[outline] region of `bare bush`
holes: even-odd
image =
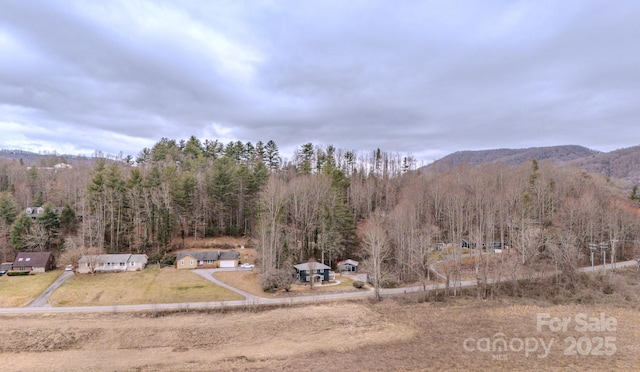
[[[260,274],[260,281],[262,289],[266,292],[274,292],[278,290],[278,289],[282,289],[288,292],[290,290],[294,280],[292,274],[287,270],[279,270],[273,269]]]
[[[365,283],[361,281],[358,280],[353,282],[353,286],[358,289],[363,289],[365,285]]]

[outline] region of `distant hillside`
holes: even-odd
[[[623,188],[630,189],[635,185],[640,185],[640,146],[621,149],[605,153],[574,145],[539,147],[521,149],[504,149],[473,151],[459,151],[444,157],[422,168],[423,171],[436,170],[444,170],[462,164],[476,165],[497,162],[516,165],[536,159],[574,165],[590,173],[601,174],[616,181]]]
[[[32,166],[47,165],[52,166],[58,163],[65,163],[83,161],[90,161],[92,159],[84,156],[70,155],[66,154],[64,155],[52,153],[46,153],[42,154],[20,150],[14,150],[0,149],[0,159],[4,159],[20,161],[21,160],[25,166]]]
[[[475,165],[495,162],[499,162],[516,165],[533,160],[547,160],[564,163],[599,154],[600,152],[580,146],[572,145],[567,145],[563,146],[539,147],[520,149],[503,149],[472,151],[459,151],[444,157],[424,167],[425,170],[434,169],[444,169],[465,163],[471,165]]]
[[[43,156],[36,153],[20,150],[12,150],[0,149],[0,159],[6,159],[15,160],[24,159],[22,160],[29,159],[35,159]]]
[[[605,153],[601,153],[586,157],[574,160],[571,163],[590,173],[598,173],[610,178],[621,181],[620,186],[630,189],[635,185],[640,185],[640,146],[635,146]]]

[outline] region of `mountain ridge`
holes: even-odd
[[[640,184],[640,145],[606,152],[602,152],[577,145],[558,145],[560,146],[533,147],[518,149],[507,149],[509,148],[470,151],[457,151],[420,168],[423,172],[447,170],[461,164],[478,165],[499,162],[515,166],[533,160],[545,160],[560,164],[575,166],[587,172],[600,174],[611,179],[619,181],[620,186],[626,189],[630,189],[634,186]]]

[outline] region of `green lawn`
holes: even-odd
[[[89,274],[76,274],[62,285],[50,298],[50,305],[55,306],[100,306],[138,304],[176,303],[187,302],[205,302],[229,300],[240,300],[244,297],[217,285],[188,270],[180,270],[170,267],[160,269],[153,267],[137,272]]]
[[[58,270],[26,276],[11,276],[5,275],[0,277],[0,307],[6,308],[9,307],[21,307],[26,305],[38,296],[55,281],[62,272]]]

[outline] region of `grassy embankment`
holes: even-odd
[[[26,276],[11,276],[5,275],[0,278],[0,307],[6,308],[11,307],[21,307],[26,305],[38,296],[55,281],[62,272],[58,270]]]
[[[77,274],[65,282],[50,298],[50,303],[54,306],[97,306],[166,303],[197,302],[208,302],[230,300],[243,300],[242,296],[219,286],[187,270],[180,270],[170,267],[160,269],[151,267],[142,271],[136,272],[92,274]]]

